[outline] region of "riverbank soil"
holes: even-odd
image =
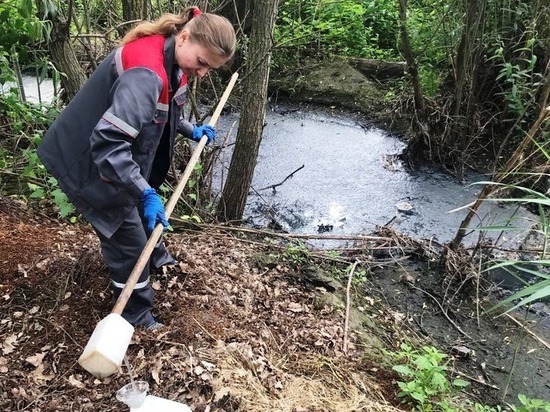
[[[167,235],[166,243],[179,263],[156,274],[152,281],[156,294],[156,315],[169,326],[156,334],[137,329],[127,353],[135,378],[149,381],[151,394],[188,404],[194,411],[410,411],[397,397],[399,376],[390,368],[397,362],[383,352],[398,351],[401,342],[435,346],[450,357],[449,373],[472,382],[463,397],[494,404],[501,397],[516,352],[514,373],[508,390],[513,399],[519,392],[532,397],[549,399],[549,351],[541,342],[543,330],[536,330],[538,340],[507,317],[491,318],[480,310],[479,317],[463,291],[451,300],[445,287],[457,279],[446,279],[434,260],[433,247],[385,231],[342,254],[289,247],[289,240],[259,232],[250,233],[209,228],[187,229]],[[23,204],[0,197],[0,314],[0,411],[119,411],[127,408],[115,399],[115,391],[129,382],[127,370],[103,380],[97,380],[78,365],[77,360],[97,323],[109,313],[111,300],[106,267],[102,263],[97,239],[88,225],[64,225]],[[350,299],[345,298],[352,260],[359,260],[350,282]],[[463,279],[464,291],[472,282]],[[444,301],[453,301],[452,310]]]
[[[287,100],[296,103],[305,103],[326,106],[345,110],[349,113],[355,113],[369,119],[374,124],[398,135],[405,135],[409,130],[411,119],[395,110],[392,98],[385,95],[391,92],[387,84],[387,78],[383,81],[368,77],[344,61],[328,61],[321,64],[305,64],[299,75],[295,73],[280,77],[272,76],[270,80],[271,102],[275,103],[278,99]]]

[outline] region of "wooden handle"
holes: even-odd
[[[145,266],[148,262],[151,255],[155,247],[163,232],[163,226],[160,222],[156,226],[150,236],[135,266],[127,280],[124,287],[117,300],[111,312],[120,315],[123,311]],[[165,211],[167,220],[173,211],[178,200],[181,195],[186,184],[202,151],[208,140],[207,136],[203,136],[196,147],[173,194],[166,206]],[[238,77],[238,73],[234,73],[231,78],[213,114],[209,123],[211,126],[215,126],[223,108],[235,84]]]

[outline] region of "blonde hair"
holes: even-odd
[[[156,22],[144,22],[139,24],[125,35],[122,40],[122,44],[126,44],[134,40],[151,35],[160,34],[165,36],[176,35],[184,29],[189,30],[190,40],[207,48],[217,55],[225,57],[229,59],[234,56],[236,45],[236,35],[234,29],[229,20],[221,16],[209,13],[200,13],[196,7],[186,7],[179,15],[168,13],[163,15]]]

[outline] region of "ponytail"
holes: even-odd
[[[192,6],[184,9],[179,15],[168,13],[163,15],[156,22],[143,22],[139,24],[124,36],[122,40],[123,45],[140,38],[152,35],[160,34],[166,37],[176,35],[185,28],[189,31],[191,41],[195,42],[207,48],[217,55],[225,57],[229,59],[234,56],[236,45],[236,37],[234,29],[230,22],[224,17],[209,13],[203,13],[199,8]]]
[[[126,34],[122,40],[123,45],[140,38],[152,35],[160,34],[166,37],[172,35],[176,34],[194,17],[196,13],[200,14],[202,12],[196,7],[187,7],[178,15],[170,13],[167,13],[161,16],[157,21],[151,22],[147,21],[140,23]]]

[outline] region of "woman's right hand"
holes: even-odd
[[[149,188],[144,191],[140,199],[143,204],[143,212],[149,231],[153,231],[157,223],[162,223],[165,229],[169,227],[169,223],[166,218],[164,206],[160,197],[156,192],[155,189]]]

